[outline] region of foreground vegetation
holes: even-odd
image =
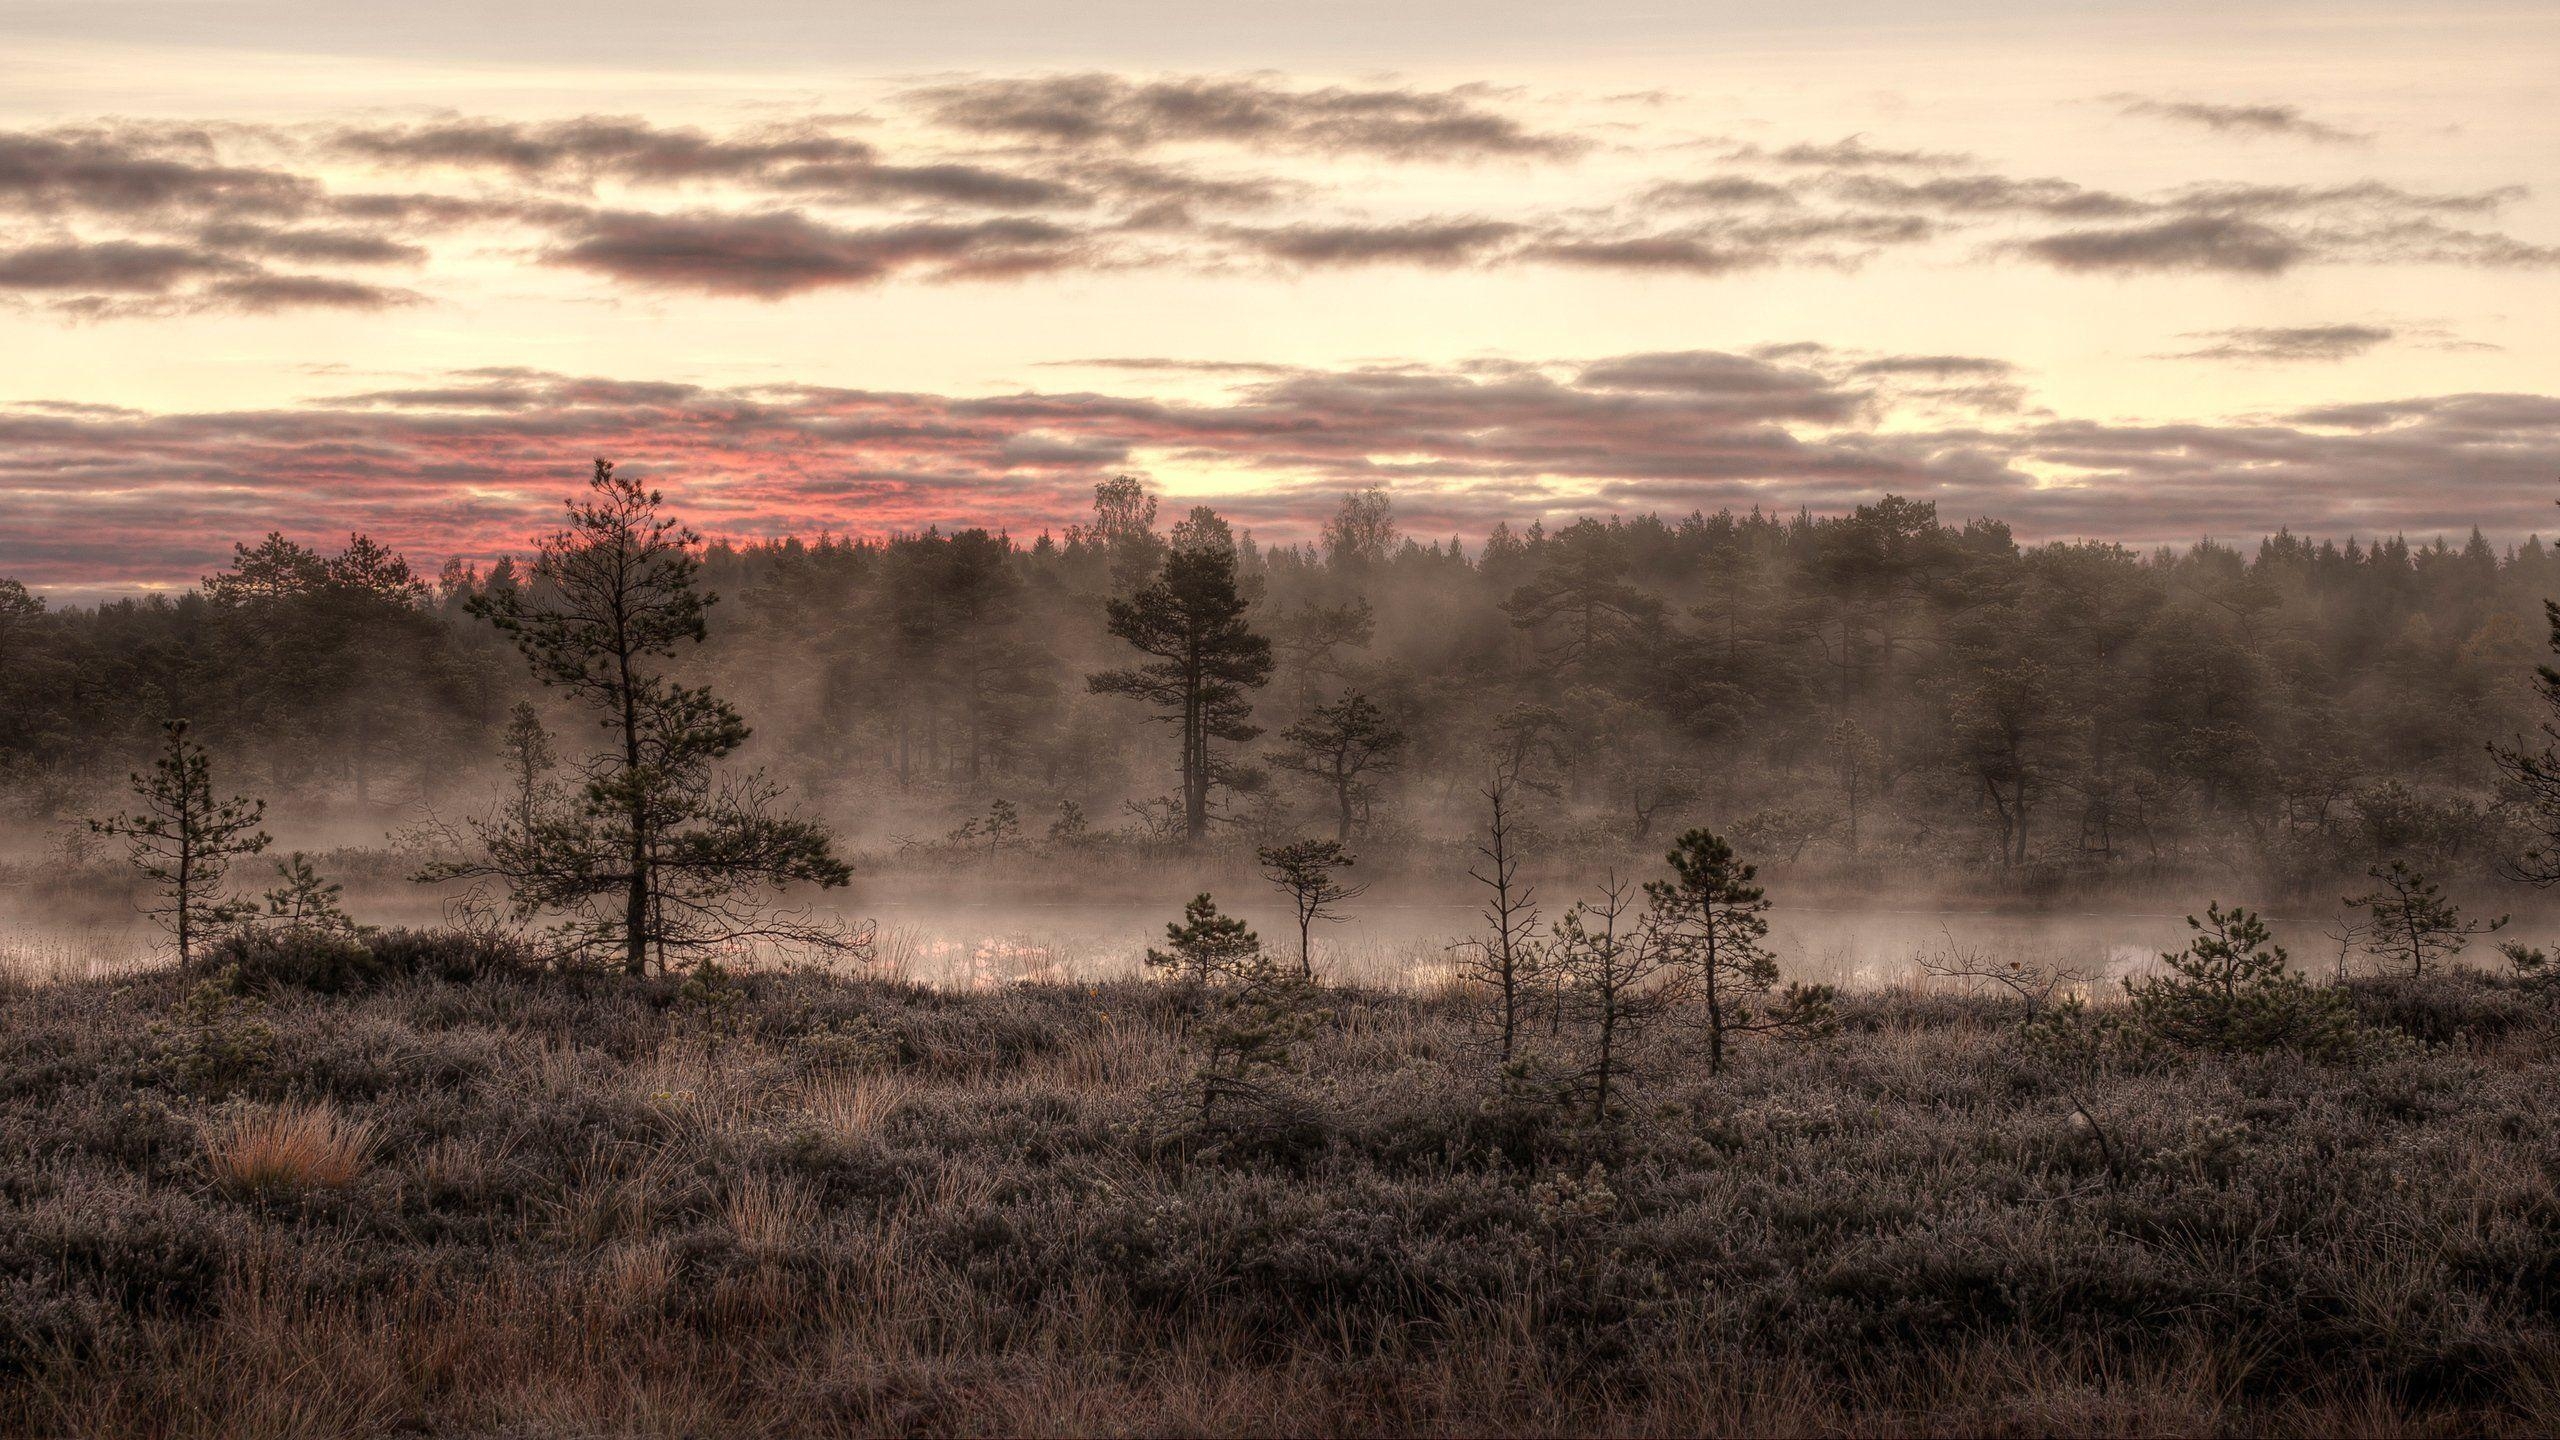
[[[43,1435],[1383,1432],[2548,1433],[2560,1426],[2560,1079],[2551,995],[2535,982],[2454,970],[2337,987],[2356,1045],[2088,1043],[2057,1060],[2053,1021],[2007,990],[1843,995],[1824,1037],[1740,1045],[1715,1076],[1687,1027],[1655,1025],[1599,1120],[1499,1059],[1481,995],[1324,991],[1253,1098],[1201,1121],[1199,1078],[1225,1025],[1196,988],[1160,981],[955,995],[811,971],[644,979],[523,967],[491,942],[390,932],[356,942],[234,946],[211,967],[8,992],[0,1014],[0,1431]],[[2130,1035],[2145,1008],[2125,1003],[2071,1023]]]

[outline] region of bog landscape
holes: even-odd
[[[1629,6],[1089,7],[995,0],[827,17],[775,0],[497,15],[145,0],[0,18],[0,1019],[0,1436],[1564,1435],[2545,1435],[2560,1417],[2560,399],[2547,92],[2560,26],[2535,7],[1963,5],[1937,15]]]

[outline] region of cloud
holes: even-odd
[[[1727,175],[1695,180],[1662,183],[1645,192],[1642,198],[1647,205],[1668,208],[1699,208],[1792,207],[1800,202],[1790,188],[1752,177]]]
[[[1517,237],[1524,228],[1516,224],[1476,219],[1420,221],[1387,225],[1307,225],[1235,229],[1229,232],[1258,253],[1302,267],[1324,267],[1390,262],[1448,265],[1472,260]]]
[[[918,200],[994,208],[1086,206],[1095,202],[1093,193],[1060,180],[958,162],[890,163],[868,142],[827,132],[812,122],[720,136],[696,129],[659,127],[640,117],[589,117],[538,125],[482,119],[457,119],[419,125],[346,130],[330,140],[342,152],[387,164],[501,169],[530,180],[591,182],[600,178],[663,185],[717,180],[742,183],[776,191],[826,195],[849,201]]]
[[[2270,363],[2343,360],[2358,357],[2396,338],[2392,328],[2354,323],[2290,327],[2245,327],[2190,333],[2186,338],[2213,342],[2196,349],[2180,352],[2162,358],[2231,360]]]
[[[261,273],[220,279],[203,291],[199,302],[206,308],[225,309],[243,313],[261,314],[287,310],[317,309],[375,311],[419,303],[421,297],[409,290],[323,276]]]
[[[1988,378],[2012,376],[2016,368],[2011,362],[1985,357],[1946,355],[1898,355],[1856,362],[1851,368],[1854,374],[1870,376],[1918,375],[1939,379],[1966,377]]]
[[[210,226],[197,233],[199,241],[206,246],[231,253],[310,263],[377,264],[414,263],[425,259],[426,249],[368,232],[315,229],[285,229],[235,222]]]
[[[1772,150],[1754,145],[1741,147],[1729,152],[1727,159],[1765,162],[1788,166],[1853,169],[1858,168],[1939,168],[1967,164],[1974,158],[1963,153],[1887,149],[1870,146],[1863,135],[1852,135],[1829,143],[1797,143]]]
[[[853,229],[830,226],[795,213],[661,215],[615,211],[591,215],[577,226],[570,241],[548,252],[550,262],[649,287],[772,299],[829,287],[869,284],[908,270],[943,279],[1016,275],[1063,267],[1075,259],[1082,237],[1077,232],[1045,221],[1014,217],[964,223],[919,222]]]
[[[2120,113],[2199,126],[2219,133],[2299,139],[2328,144],[2360,144],[2374,137],[2310,119],[2297,106],[2274,104],[2222,104],[2188,101],[2173,101],[2121,94],[2107,97],[2117,103]]]
[[[504,168],[528,177],[605,176],[659,182],[758,175],[788,164],[866,164],[878,155],[871,144],[809,128],[779,128],[733,137],[717,137],[693,128],[662,128],[641,117],[590,116],[538,125],[490,119],[451,119],[416,125],[348,129],[331,137],[330,144],[344,153],[393,164]]]
[[[1612,163],[1677,169],[1634,181],[1614,206],[1519,184],[1461,212],[1401,212],[1308,166],[1285,178],[1202,166],[1200,151],[1429,160],[1568,159],[1593,147],[1575,133],[1533,122],[1544,105],[1483,87],[1307,86],[1271,77],[1064,76],[966,79],[904,92],[902,124],[853,135],[846,117],[811,111],[765,124],[706,129],[617,114],[542,121],[455,114],[406,121],[262,126],[123,121],[0,134],[0,286],[64,316],[96,317],[437,302],[509,260],[583,272],[617,285],[774,301],[835,287],[1148,268],[1213,274],[1364,266],[1539,267],[1699,281],[1781,266],[1851,269],[1893,251],[1944,263],[2033,264],[2087,275],[2180,272],[2262,275],[2332,264],[2537,268],[2560,266],[2560,247],[2505,233],[2496,218],[2526,195],[2520,186],[2430,191],[2375,180],[2317,183],[2193,181],[2137,195],[2053,175],[2001,175],[1958,153],[1889,146],[1863,136],[1732,150],[1723,167],[1698,173],[1696,146],[1619,149]],[[379,286],[364,273],[395,265],[421,267],[415,291]],[[341,191],[350,159],[383,172]],[[431,265],[458,251],[474,264]]]
[[[96,126],[33,132],[0,132],[0,206],[44,212],[68,211],[131,216],[171,211],[289,214],[306,207],[321,188],[311,179],[268,169],[221,164],[214,159],[214,139],[206,132],[176,127]]]
[[[185,281],[242,269],[240,262],[185,246],[122,241],[41,245],[0,252],[0,290],[163,294]]]
[[[230,540],[277,528],[302,536],[368,530],[425,562],[519,550],[599,452],[666,487],[673,505],[716,534],[882,534],[931,524],[1008,526],[1018,535],[1080,519],[1098,473],[1156,467],[1244,477],[1199,498],[1269,536],[1310,535],[1343,486],[1390,482],[1410,523],[1480,533],[1492,523],[1616,510],[1841,507],[1891,491],[1936,501],[1948,516],[1996,515],[2028,539],[2084,536],[2144,544],[2208,534],[2458,532],[2476,523],[2510,537],[2549,525],[2548,477],[2560,469],[2560,398],[2525,394],[2456,394],[2307,408],[2281,415],[2140,425],[2041,415],[1944,425],[1930,383],[2005,384],[2002,363],[1982,356],[1871,355],[1797,344],[1746,356],[1709,351],[1640,353],[1553,364],[1389,365],[1336,370],[1190,367],[1231,382],[1206,400],[1075,389],[966,396],[793,385],[726,387],[502,369],[457,372],[276,409],[180,414],[45,404],[0,405],[0,483],[14,498],[0,521],[0,571],[42,586],[186,582],[220,564]]]
[[[1576,384],[1584,390],[1635,391],[1675,395],[1696,406],[1718,408],[1757,420],[1779,419],[1839,423],[1855,418],[1868,406],[1868,394],[1843,388],[1831,379],[1809,369],[1777,365],[1752,357],[1709,351],[1647,353],[1618,357],[1588,365],[1579,372]]]
[[[2020,242],[2016,249],[2061,269],[2082,272],[2203,271],[2266,275],[2286,271],[2314,254],[2309,246],[2267,225],[2229,215],[2183,216],[2138,226],[2061,232]]]
[[[1915,182],[1862,174],[1842,174],[1826,177],[1826,188],[1840,197],[1861,204],[1899,208],[1920,208],[1960,214],[2027,214],[2067,218],[2116,217],[2143,214],[2157,207],[2146,202],[2104,191],[2091,190],[2070,181],[2051,177],[2009,177],[1989,173],[1937,177]]]
[[[961,130],[1069,146],[1105,144],[1133,149],[1183,142],[1215,142],[1275,151],[1373,155],[1398,160],[1476,160],[1488,158],[1567,159],[1591,147],[1579,137],[1535,131],[1486,104],[1490,92],[1478,86],[1447,90],[1291,88],[1267,77],[1175,77],[1141,82],[1102,73],[1024,78],[978,78],[920,89],[909,97],[936,123]]]
[[[1772,258],[1766,251],[1739,248],[1697,235],[1648,235],[1614,240],[1556,240],[1536,245],[1523,252],[1526,258],[1585,268],[1715,275],[1768,265]]]

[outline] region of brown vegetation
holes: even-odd
[[[2023,1034],[2018,1004],[1922,989],[1843,997],[1830,1039],[1745,1048],[1714,1078],[1681,1025],[1653,1025],[1604,1119],[1505,1084],[1477,999],[1332,991],[1266,1105],[1228,1109],[1208,1137],[1182,1102],[1202,1013],[1179,985],[1044,986],[967,997],[806,972],[661,982],[442,964],[413,936],[404,968],[325,995],[292,982],[161,974],[15,990],[0,1009],[0,1433],[38,1435],[1089,1433],[2550,1433],[2560,1417],[2560,1150],[2545,1119],[2560,1091],[2550,999],[2527,985],[2463,972],[2344,986],[2359,1024],[2392,1039],[2337,1058],[2133,1045],[2094,1048],[2066,1077]],[[178,1034],[263,1029],[211,1094],[164,1058]],[[2122,1154],[2107,1165],[2069,1097],[2084,1098]],[[260,991],[221,1011],[194,998],[211,982]]]

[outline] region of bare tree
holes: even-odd
[[[1551,957],[1559,1005],[1589,1038],[1586,1058],[1577,1078],[1591,1100],[1590,1118],[1595,1125],[1606,1120],[1611,1099],[1631,1072],[1630,1056],[1644,1029],[1663,1009],[1668,956],[1662,935],[1650,917],[1635,912],[1635,888],[1611,873],[1603,880],[1598,901],[1576,903],[1556,922]]]
[[[1518,819],[1512,804],[1514,781],[1509,769],[1498,766],[1482,792],[1490,811],[1487,826],[1475,847],[1480,861],[1467,872],[1487,893],[1481,913],[1486,934],[1459,946],[1461,974],[1493,991],[1501,1057],[1506,1063],[1513,1057],[1531,988],[1539,968],[1538,917],[1533,888],[1520,880],[1516,830]]]
[[[2122,1174],[2118,1144],[2091,1106],[2117,1026],[2113,1017],[2097,1018],[2088,1009],[2086,997],[2094,988],[2098,976],[2068,967],[2015,961],[1996,965],[1977,953],[1957,950],[1951,942],[1946,959],[1919,958],[1924,971],[1939,978],[1959,981],[1976,990],[1987,988],[2005,992],[2024,1008],[2018,1034],[2023,1046],[2093,1138],[2110,1181]]]

